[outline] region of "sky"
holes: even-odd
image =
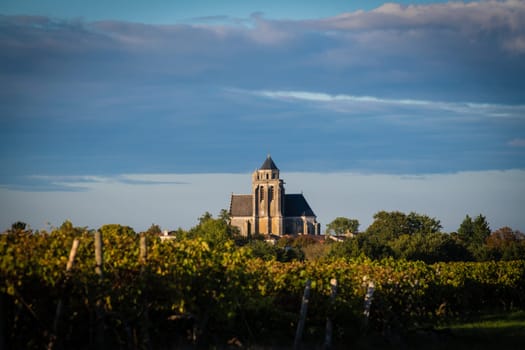
[[[229,207],[229,194],[250,192],[250,175],[270,153],[286,179],[288,192],[302,191],[324,225],[337,216],[357,217],[365,229],[375,212],[383,209],[413,211],[439,218],[447,231],[456,230],[465,215],[485,214],[494,229],[506,225],[525,231],[525,74],[525,1],[403,1],[391,4],[380,1],[155,1],[3,0],[0,7],[0,231],[19,219],[37,228],[71,219],[75,225],[97,227],[105,223],[128,224],[140,231],[155,222],[166,228],[191,227],[201,213]]]

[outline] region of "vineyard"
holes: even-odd
[[[173,349],[188,346],[207,347],[214,343],[217,347],[255,344],[292,346],[306,281],[311,281],[311,291],[305,323],[304,340],[322,345],[327,317],[332,321],[334,345],[355,341],[364,332],[388,333],[423,327],[432,327],[452,318],[470,316],[486,310],[497,311],[525,308],[525,261],[424,263],[390,259],[381,260],[332,258],[309,261],[281,262],[256,258],[248,246],[240,247],[231,239],[213,243],[201,238],[165,240],[154,234],[137,234],[123,230],[109,230],[101,234],[102,261],[96,258],[95,232],[91,231],[57,230],[50,233],[11,232],[0,235],[0,294],[1,340],[7,349],[77,348],[146,349]],[[372,285],[374,292],[368,315],[364,313],[365,295]],[[74,261],[68,261],[74,240],[79,240]],[[338,282],[335,294],[329,281],[333,279]]]

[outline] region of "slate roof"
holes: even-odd
[[[316,216],[312,210],[303,195],[304,194],[285,194],[285,210],[284,217],[299,217],[304,215],[307,216]]]
[[[315,214],[302,194],[285,194],[285,211],[284,216],[287,217],[314,216]],[[232,195],[230,206],[230,215],[234,217],[251,216],[253,215],[253,195]]]
[[[230,215],[234,217],[237,216],[253,216],[253,195],[232,195],[231,199],[230,208]]]
[[[268,155],[266,159],[262,165],[259,170],[278,170],[277,166],[275,164],[272,159],[270,155]]]

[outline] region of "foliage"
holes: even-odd
[[[467,244],[471,246],[476,245],[478,246],[483,244],[491,232],[490,228],[484,216],[480,214],[474,220],[467,214],[465,218],[458,229],[458,234],[459,238]]]
[[[201,238],[213,247],[222,247],[231,243],[232,239],[238,234],[237,228],[230,225],[228,215],[227,217],[222,210],[220,218],[214,219],[211,213],[207,212],[200,217],[198,225],[181,235],[181,238],[188,239]]]
[[[162,233],[162,231],[159,225],[153,224],[148,228],[148,230],[146,232],[147,234],[152,235],[158,235]]]
[[[420,260],[429,263],[444,261],[461,261],[468,253],[463,245],[459,244],[454,238],[447,234],[439,233],[438,232],[425,234],[421,233],[416,233],[412,235],[403,235],[389,244],[393,251],[396,258],[401,258],[409,260]]]
[[[374,259],[381,259],[389,257],[411,260],[419,260],[429,263],[444,261],[470,261],[507,260],[523,259],[525,255],[525,236],[519,231],[514,232],[509,228],[503,228],[491,234],[489,225],[485,217],[481,214],[473,219],[467,215],[456,233],[449,234],[441,232],[441,225],[439,221],[426,215],[412,212],[408,214],[397,211],[392,212],[380,211],[374,215],[374,221],[366,231],[346,240],[342,243],[334,244],[329,250],[328,255],[334,257],[355,257],[364,256]]]
[[[389,240],[398,238],[404,234],[410,235],[417,234],[428,234],[440,232],[441,228],[440,221],[434,218],[430,218],[429,216],[412,212],[407,215],[398,211],[389,212],[381,211],[374,215],[374,221],[367,229],[366,233],[377,235],[382,240]]]
[[[508,260],[525,259],[525,234],[519,231],[515,231],[509,227],[503,227],[491,233],[491,235],[486,239],[486,244],[490,255],[493,259],[500,260]]]
[[[359,225],[359,221],[355,219],[351,219],[344,217],[337,217],[331,222],[327,226],[327,234],[337,235],[352,234],[358,232]]]
[[[105,324],[105,341],[109,348],[147,348],[147,338],[155,348],[167,348],[168,344],[221,345],[234,338],[246,343],[288,346],[292,342],[305,283],[309,279],[313,283],[305,334],[312,339],[323,339],[326,319],[330,315],[335,326],[334,340],[341,345],[356,340],[368,324],[369,331],[406,330],[424,325],[432,325],[460,315],[473,315],[485,310],[525,309],[525,261],[447,262],[429,263],[384,257],[392,255],[431,262],[437,261],[461,245],[453,236],[418,229],[410,234],[400,234],[388,244],[376,234],[361,234],[342,243],[316,243],[309,237],[286,240],[286,247],[272,246],[261,240],[254,240],[241,247],[234,244],[235,231],[227,224],[227,218],[204,215],[196,227],[188,231],[178,231],[176,239],[161,240],[154,232],[143,233],[148,245],[146,262],[139,260],[139,235],[127,226],[105,225],[99,229],[103,237],[104,261],[102,279],[95,273],[94,232],[67,222],[49,232],[34,232],[20,224],[0,235],[0,294],[9,348],[42,349],[54,335],[62,348],[85,348],[94,345],[93,335],[98,322]],[[521,234],[508,229],[500,229],[487,238],[487,247],[503,252],[513,239],[517,245],[524,241]],[[363,314],[364,294],[372,281],[376,287],[368,321]],[[73,269],[67,275],[65,268],[73,239],[79,239],[80,243]],[[322,246],[331,251],[329,255],[305,260],[303,251]],[[64,311],[56,330],[52,328],[59,299],[63,301]],[[330,303],[331,278],[338,281],[337,297]],[[97,318],[97,305],[101,305],[105,316]]]
[[[489,257],[485,244],[485,240],[489,237],[491,231],[488,223],[483,215],[479,214],[474,220],[467,214],[465,218],[458,229],[457,234],[459,238],[467,248],[470,253],[475,260],[487,260]]]

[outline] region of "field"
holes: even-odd
[[[278,262],[253,257],[249,249],[235,245],[233,241],[210,242],[199,238],[162,241],[156,236],[107,231],[100,235],[101,241],[96,245],[94,232],[58,230],[51,233],[10,233],[0,235],[1,312],[4,334],[0,334],[7,349],[74,348],[97,348],[102,345],[112,349],[233,348],[290,348],[294,342],[305,285],[310,280],[311,288],[302,341],[306,348],[320,348],[324,341],[327,318],[333,323],[333,347],[342,349],[351,344],[360,349],[405,348],[453,349],[475,346],[486,350],[501,345],[508,349],[523,341],[525,298],[525,261],[425,263],[390,259],[375,261],[368,259],[324,259],[313,261]],[[79,243],[75,258],[67,271],[68,259],[75,238]],[[373,292],[369,312],[365,313],[365,294]],[[330,283],[333,278],[338,282],[335,295]]]
[[[419,349],[424,348],[428,350],[451,350],[472,348],[484,350],[505,349],[520,349],[525,343],[525,312],[513,312],[479,315],[470,321],[458,321],[432,328],[413,330],[401,336],[388,338],[373,336],[364,336],[352,345],[352,349],[361,350],[390,349],[394,350],[401,349]]]

